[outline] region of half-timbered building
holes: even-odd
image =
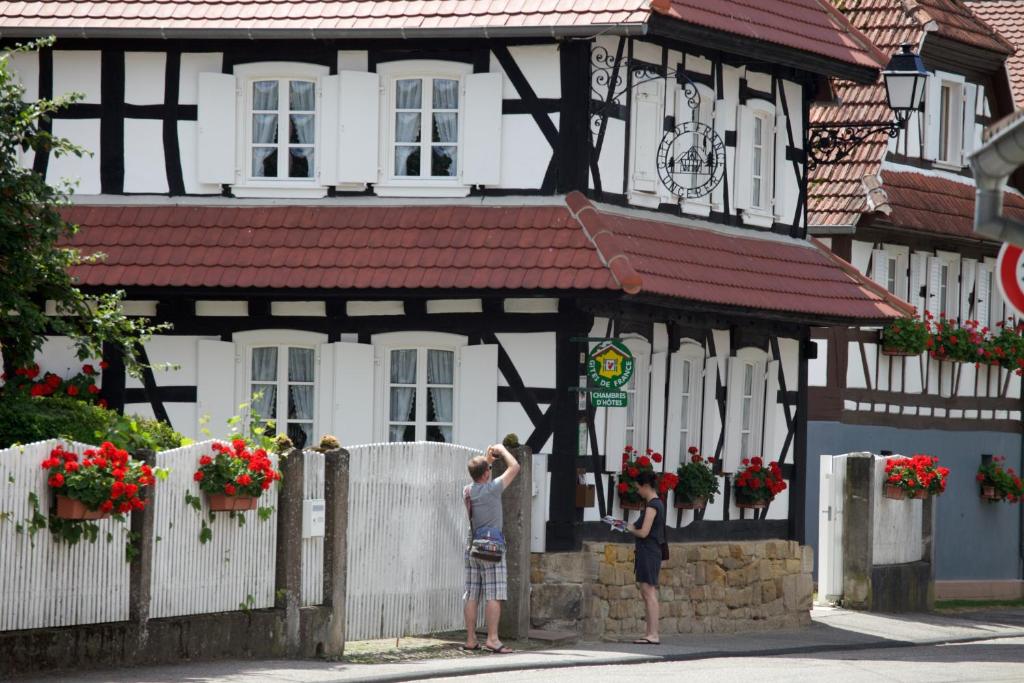
[[[990,330],[1010,317],[992,273],[1000,245],[973,232],[975,188],[967,158],[980,146],[983,128],[1014,110],[1006,62],[1014,47],[959,0],[869,0],[845,6],[845,15],[883,51],[895,51],[903,43],[911,44],[929,71],[923,105],[896,137],[870,136],[847,159],[812,170],[809,194],[809,231],[879,287],[911,303],[919,315],[925,312],[963,324],[972,319]],[[815,329],[819,355],[811,362],[809,450],[813,481],[817,481],[817,455],[861,451],[933,454],[953,470],[949,496],[938,505],[935,566],[938,597],[981,597],[998,594],[1020,595],[1021,519],[1016,506],[992,506],[980,501],[974,475],[983,455],[1001,454],[1020,472],[1022,410],[1020,377],[1004,367],[938,360],[928,355],[895,357],[882,352],[878,327]],[[834,103],[813,106],[812,122],[879,124],[891,120],[882,86],[838,83]],[[1012,186],[1004,197],[1007,213],[1024,216],[1024,196]],[[806,507],[808,527],[816,528],[820,509],[815,485]]]
[[[810,102],[832,76],[873,84],[885,59],[826,2],[768,0],[716,10],[694,0],[536,3],[290,2],[0,2],[4,41],[56,33],[55,48],[13,58],[29,99],[78,90],[83,99],[52,118],[51,129],[94,152],[80,159],[27,155],[23,162],[53,180],[74,177],[79,185],[67,218],[82,227],[73,243],[106,259],[75,270],[89,290],[124,289],[128,312],[175,325],[146,345],[143,359],[176,367],[129,378],[114,353],[102,378],[102,393],[117,409],[167,418],[181,432],[195,436],[207,415],[213,432],[257,391],[257,409],[300,443],[334,432],[345,443],[438,439],[481,447],[511,432],[548,458],[546,549],[569,550],[604,528],[596,521],[603,512],[620,513],[613,483],[624,445],[663,451],[669,472],[689,445],[718,457],[724,492],[698,521],[685,511],[674,538],[803,538],[811,327],[878,325],[904,312],[900,303],[807,237],[806,139]],[[590,409],[581,388],[582,357],[594,339],[623,339],[637,359],[626,408]],[[729,480],[743,457],[760,454],[779,463],[791,487],[755,518],[730,499]],[[65,373],[72,361],[61,339],[51,339],[40,360],[45,369]],[[597,508],[577,509],[574,494],[579,475],[597,483]]]

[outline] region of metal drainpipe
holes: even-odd
[[[1007,179],[1019,166],[1024,165],[1024,109],[996,123],[985,131],[986,140],[980,149],[969,158],[976,183],[975,232],[994,239],[1024,244],[1024,223],[1006,217],[1002,214],[1004,189]]]

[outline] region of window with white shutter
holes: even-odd
[[[198,121],[197,170],[199,183],[230,184],[236,181],[236,156],[235,152],[236,132],[239,122],[236,116],[236,80],[233,75],[218,73],[201,73],[198,77],[197,99]]]
[[[733,471],[743,458],[762,455],[763,421],[766,356],[765,352],[758,349],[749,348],[738,351],[729,361],[727,392],[726,433],[726,450],[725,455],[727,471]]]
[[[774,104],[761,100],[751,100],[745,105],[739,105],[737,113],[737,149],[735,158],[733,202],[740,214],[744,223],[761,227],[770,227],[774,222],[774,204],[776,137],[776,112]]]
[[[977,265],[975,290],[974,311],[974,316],[981,327],[992,327],[991,308],[991,293],[993,285],[993,272],[990,266],[986,263],[982,263]]]
[[[964,76],[943,72],[936,72],[928,78],[925,102],[925,158],[932,160],[939,164],[959,169],[964,165],[965,101],[967,95]],[[970,117],[973,129],[973,113]]]
[[[663,82],[660,78],[639,84],[634,90],[631,108],[631,125],[632,169],[630,184],[630,193],[644,193],[649,195],[648,200],[653,206],[657,206],[660,183],[656,163],[658,147],[663,134],[664,121]]]
[[[685,462],[688,448],[692,446],[701,449],[701,443],[705,356],[703,346],[694,342],[685,342],[680,345],[680,349],[671,356],[670,379],[668,438],[665,455],[674,462],[677,455],[680,462]]]

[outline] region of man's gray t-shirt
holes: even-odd
[[[501,482],[496,480],[483,483],[474,483],[470,485],[469,490],[470,499],[472,504],[472,529],[487,527],[502,529],[503,521],[501,498],[504,488]]]

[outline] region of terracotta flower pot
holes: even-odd
[[[753,499],[737,495],[736,502],[737,507],[741,509],[762,509],[767,507],[769,500],[761,499]]]
[[[249,496],[231,496],[221,493],[215,494],[207,493],[207,500],[210,511],[238,511],[253,510],[257,508],[258,498]]]
[[[883,346],[882,351],[883,355],[892,356],[898,356],[907,357],[920,355],[918,353],[889,346]]]
[[[625,501],[620,499],[620,505],[623,510],[641,510],[645,508],[645,502],[637,502]]]
[[[904,489],[890,484],[886,484],[883,489],[883,493],[886,498],[897,500],[903,500],[907,498],[907,491]]]
[[[922,500],[928,498],[929,494],[927,490],[921,489],[917,489],[919,490],[915,490],[912,497],[915,499]]]
[[[691,498],[677,493],[675,497],[674,507],[677,509],[686,510],[700,510],[705,508],[707,503],[707,497],[697,497]]]
[[[56,515],[60,518],[70,520],[97,520],[109,517],[110,512],[104,512],[97,510],[89,510],[81,501],[62,495],[56,495],[57,504]]]
[[[984,500],[993,501],[998,501],[1002,498],[997,492],[994,485],[983,485],[981,488],[981,496]]]

